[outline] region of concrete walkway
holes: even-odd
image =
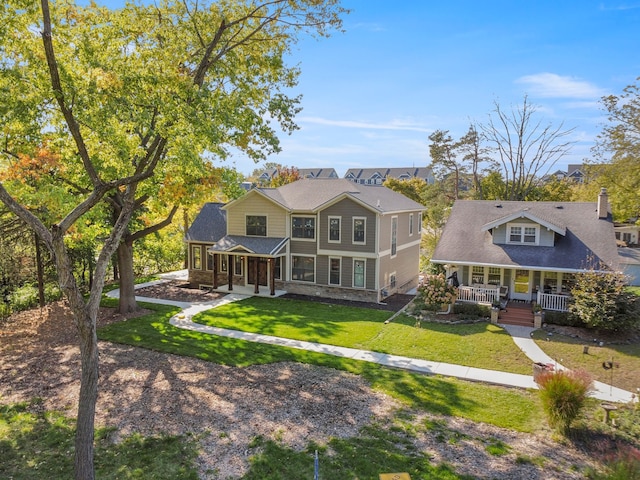
[[[177,306],[183,310],[171,318],[170,323],[178,328],[248,341],[287,347],[375,363],[386,366],[400,368],[421,373],[446,376],[512,387],[537,389],[538,387],[532,376],[431,361],[350,348],[335,346],[220,328],[194,323],[191,319],[198,313],[223,305],[250,297],[239,293],[232,293],[214,301],[198,303],[191,303],[144,297],[136,297],[136,301]],[[544,353],[531,338],[534,328],[501,325],[512,337],[517,346],[534,362],[552,364],[561,369],[565,368]],[[597,399],[612,402],[629,402],[633,400],[632,393],[595,381],[595,390],[591,395]],[[174,273],[172,277],[162,276],[167,279],[136,285],[137,289],[175,279],[180,279]],[[118,298],[118,289],[107,293],[109,297]]]

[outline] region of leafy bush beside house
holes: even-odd
[[[443,305],[448,305],[454,303],[457,295],[456,289],[451,285],[449,285],[444,274],[437,274],[435,275],[429,275],[425,276],[422,285],[418,286],[415,304],[422,309],[434,312],[440,311]]]
[[[577,275],[575,285],[571,291],[571,300],[569,304],[570,316],[584,323],[587,327],[613,331],[625,330],[637,326],[640,321],[640,298],[632,294],[626,287],[626,279],[624,275],[614,272],[604,272],[592,270]]]

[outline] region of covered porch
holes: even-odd
[[[257,295],[267,292],[269,296],[279,296],[276,287],[276,281],[280,280],[286,255],[286,248],[289,240],[285,238],[261,238],[237,236],[225,236],[217,243],[208,249],[208,253],[212,258],[212,289],[218,291],[241,293]]]
[[[564,312],[568,311],[569,294],[575,282],[575,272],[566,272],[528,268],[508,268],[500,266],[478,265],[445,265],[447,278],[455,271],[459,280],[458,297],[458,302],[500,304],[503,308],[508,301],[523,303],[538,303],[543,310]]]

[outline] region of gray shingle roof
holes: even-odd
[[[286,238],[264,237],[243,236],[233,235],[226,235],[208,249],[213,252],[244,251],[251,253],[261,255],[277,255],[286,242]]]
[[[344,179],[302,179],[275,189],[271,188],[259,188],[258,191],[291,211],[310,212],[316,211],[325,205],[345,195],[351,198],[358,200],[374,210],[382,214],[403,211],[416,211],[423,210],[424,206],[392,190],[382,186],[364,185],[356,184]]]
[[[457,200],[454,205],[432,258],[435,263],[466,263],[513,267],[520,266],[574,270],[589,268],[588,257],[592,254],[596,263],[603,262],[613,269],[618,270],[618,257],[611,215],[606,219],[597,219],[597,203],[559,202],[526,202]],[[492,243],[491,231],[482,230],[484,226],[526,208],[534,216],[566,229],[565,236],[556,234],[555,247],[513,245],[496,245]]]
[[[358,168],[348,169],[345,175],[345,179],[349,176],[356,179],[367,179],[371,178],[376,174],[383,178],[389,177],[396,178],[410,177],[429,178],[433,175],[430,167],[395,167],[393,168]]]
[[[214,243],[220,240],[226,234],[226,212],[220,208],[225,205],[221,203],[206,203],[201,210],[186,233],[185,240],[192,242]]]

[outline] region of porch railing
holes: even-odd
[[[458,289],[458,294],[457,301],[471,303],[493,303],[499,299],[499,287],[487,287],[459,286]]]
[[[537,302],[543,310],[557,311],[564,312],[568,311],[568,301],[570,297],[566,295],[556,294],[549,294],[538,292],[537,297]]]

